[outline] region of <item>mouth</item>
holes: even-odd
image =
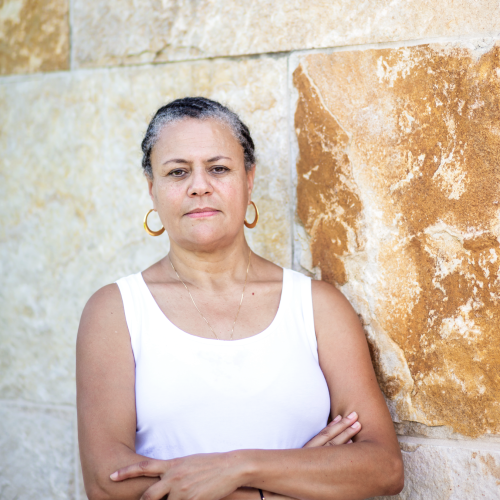
[[[210,207],[202,207],[204,208],[200,208],[194,209],[189,212],[184,215],[186,215],[191,218],[204,218],[211,217],[216,215],[221,212],[220,211],[214,208]]]

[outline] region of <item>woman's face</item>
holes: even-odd
[[[243,234],[243,224],[247,206],[250,202],[255,172],[255,167],[248,172],[245,170],[243,148],[227,126],[215,119],[201,120],[187,118],[166,125],[162,130],[151,154],[153,180],[148,179],[149,190],[154,206],[172,242],[187,249],[201,251],[210,251],[216,248],[229,246],[239,234]]]

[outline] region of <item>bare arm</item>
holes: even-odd
[[[318,341],[319,361],[329,387],[333,415],[346,415],[355,409],[363,426],[352,445],[311,449],[275,451],[269,452],[249,452],[246,458],[253,464],[249,486],[265,487],[273,491],[298,498],[311,500],[342,499],[358,499],[382,495],[393,495],[401,491],[403,484],[403,467],[400,449],[386,404],[377,383],[363,329],[353,308],[338,290],[324,282],[313,282],[314,318]]]
[[[223,498],[242,485],[259,488],[287,497],[308,500],[355,500],[373,496],[397,494],[403,488],[403,470],[401,454],[388,410],[375,378],[364,333],[355,311],[339,291],[324,282],[313,282],[314,317],[318,341],[319,361],[329,387],[333,414],[349,415],[356,408],[363,426],[351,445],[312,447],[293,450],[241,450],[220,454],[195,455],[174,461],[160,461],[150,460],[140,465],[132,465],[118,472],[115,481],[144,475],[160,476],[161,480],[150,488],[143,498],[155,500],[168,493],[170,500],[193,498],[212,500]]]
[[[80,453],[86,489],[90,500],[121,499],[137,500],[153,485],[158,484],[160,474],[153,477],[140,476],[128,479],[124,482],[113,482],[109,476],[113,471],[128,465],[152,460],[135,453],[135,438],[136,422],[134,385],[135,375],[135,366],[120,293],[116,285],[108,285],[100,290],[89,300],[82,314],[77,343],[77,387]],[[341,422],[333,423],[305,446],[313,447],[346,443],[360,430],[350,428],[351,423],[344,418]],[[226,500],[257,500],[261,497],[255,489],[242,487],[230,493]],[[266,498],[277,500],[287,497],[266,491]]]
[[[82,467],[86,491],[90,500],[123,499],[137,500],[148,487],[157,482],[158,478],[139,477],[121,484],[110,480],[109,475],[118,468],[147,459],[135,453],[136,412],[135,407],[135,364],[120,293],[117,284],[112,284],[101,289],[92,296],[85,307],[80,322],[77,341],[77,398],[79,443]]]

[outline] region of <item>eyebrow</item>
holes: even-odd
[[[172,159],[164,162],[163,165],[165,165],[169,163],[178,163],[187,164],[188,162],[186,160],[182,159]]]
[[[220,155],[209,159],[206,161],[209,163],[215,162],[220,160],[223,159],[231,160],[231,158]]]
[[[190,163],[186,160],[181,158],[176,158],[178,159],[173,159],[165,161],[162,165],[165,165],[169,163],[175,163],[186,164]],[[207,163],[210,163],[218,161],[222,159],[232,160],[231,159],[231,158],[220,155],[214,157],[207,160]]]

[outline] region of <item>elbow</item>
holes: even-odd
[[[97,485],[92,485],[92,487],[86,488],[86,492],[88,499],[89,500],[110,500],[111,498],[108,494],[107,492],[106,492]]]
[[[117,500],[117,496],[109,492],[107,488],[103,485],[104,481],[100,481],[96,477],[94,481],[85,481],[85,489],[87,496],[88,500]]]
[[[404,484],[404,466],[402,458],[400,454],[390,458],[387,462],[386,472],[383,475],[383,484],[381,485],[383,490],[383,495],[387,495],[390,496],[399,494],[403,490]]]

